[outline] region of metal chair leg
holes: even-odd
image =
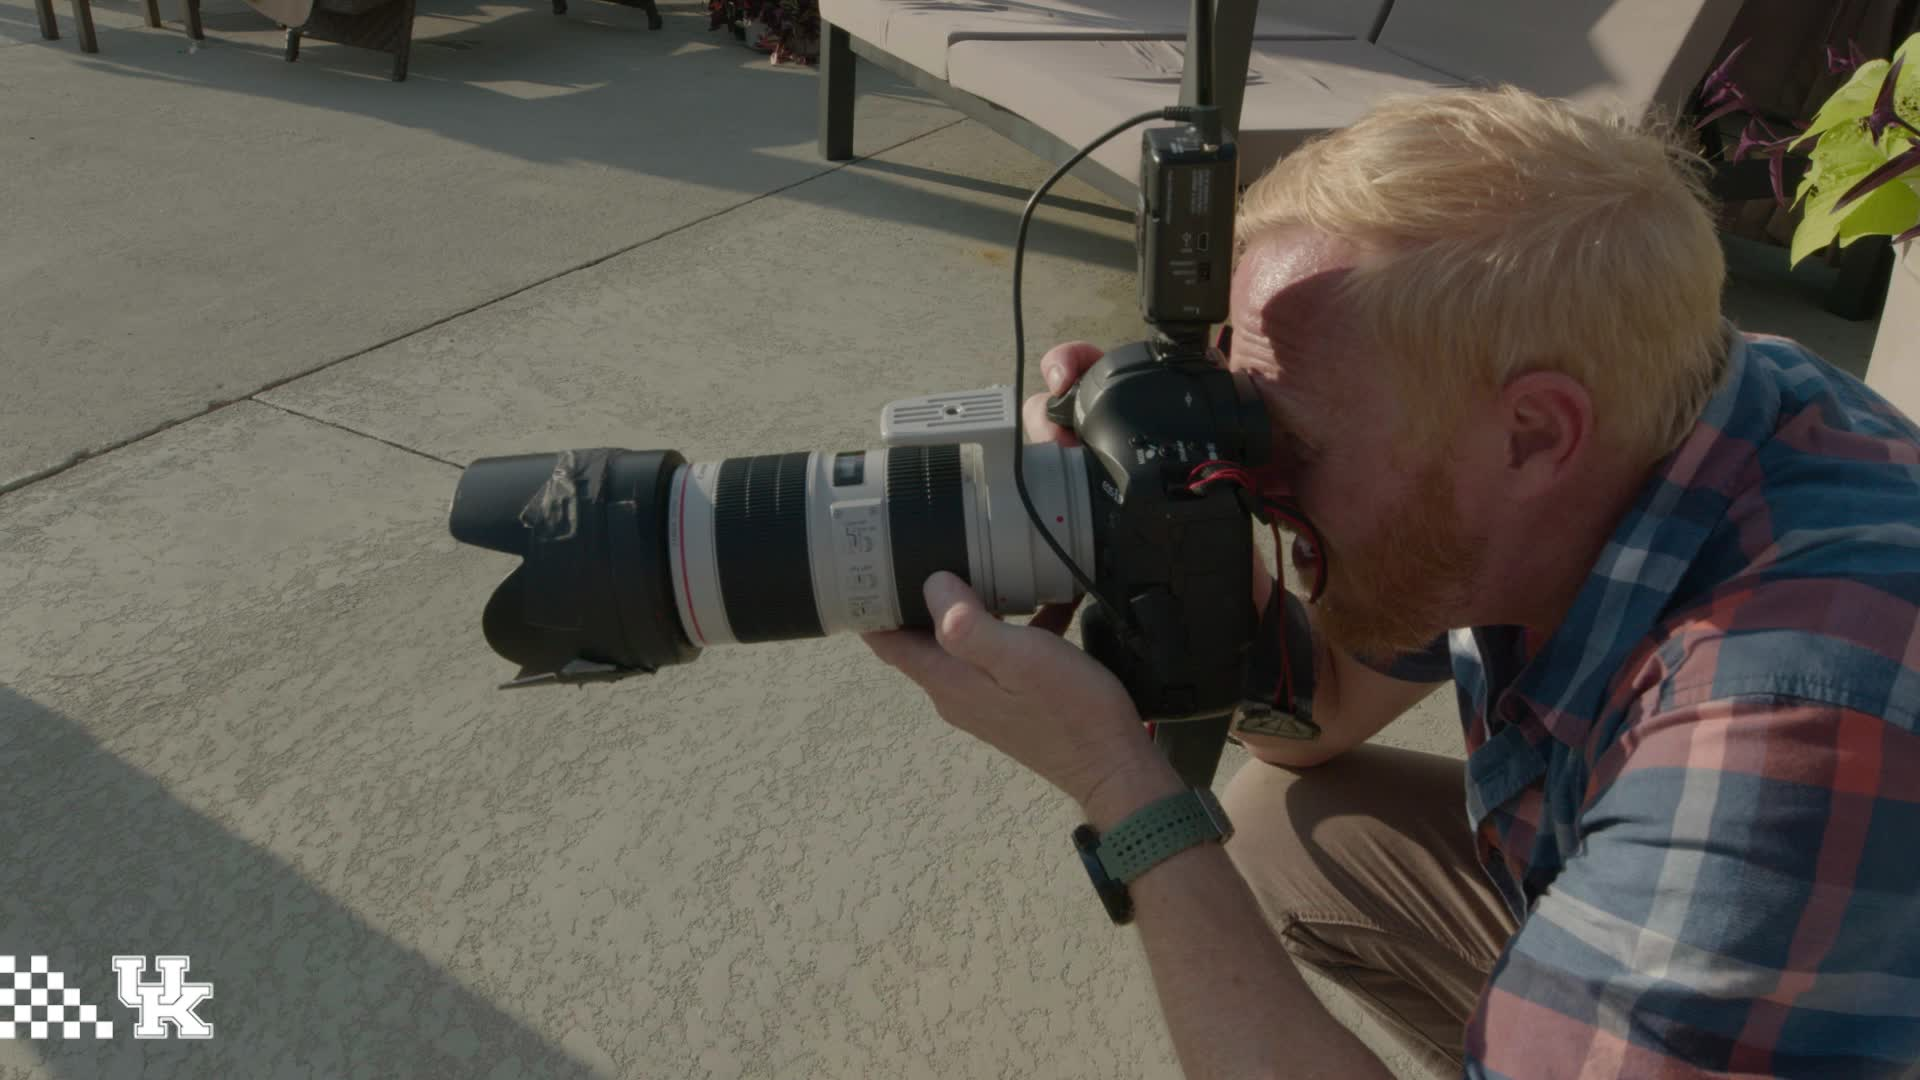
[[[639,0],[641,6],[647,16],[647,25],[650,30],[660,30],[664,24],[656,4],[656,0]]]
[[[51,40],[57,40],[59,36],[57,21],[51,0],[35,0],[36,11],[39,21],[40,31],[44,39]]]
[[[838,161],[852,159],[853,114],[855,91],[855,57],[851,49],[850,36],[846,30],[822,20],[819,85],[819,151],[825,160]]]
[[[395,52],[395,60],[391,80],[396,82],[403,81],[407,78],[410,55],[412,28],[415,12],[415,0],[400,0],[404,7],[400,14],[401,21],[398,31],[399,36]]]
[[[158,0],[144,0],[144,9],[147,26],[154,28],[160,28],[162,23],[158,4]]]
[[[87,53],[98,53],[98,47],[94,24],[91,13],[89,0],[71,0],[76,23],[81,51]]]
[[[182,0],[187,31],[189,38],[195,41],[201,41],[205,39],[200,17],[200,5],[199,0]]]

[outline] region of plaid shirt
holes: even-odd
[[[1702,1072],[1857,1076],[1915,1072],[1920,1061],[1920,430],[1862,385],[1787,340],[1734,335],[1723,380],[1692,434],[1661,466],[1614,532],[1563,624],[1533,651],[1513,627],[1456,631],[1448,641],[1469,746],[1467,806],[1487,871],[1522,923],[1492,972],[1467,1033],[1469,1076],[1687,1076]]]

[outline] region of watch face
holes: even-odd
[[[1096,849],[1091,846],[1082,846],[1077,849],[1083,865],[1096,889],[1103,888],[1113,882],[1100,860]]]
[[[1073,837],[1076,850],[1086,870],[1096,889],[1100,889],[1113,882],[1098,855],[1098,835],[1090,825],[1081,825],[1074,830]]]
[[[1124,925],[1131,921],[1133,913],[1131,897],[1124,883],[1113,879],[1107,872],[1098,855],[1098,834],[1088,825],[1081,825],[1074,830],[1073,837],[1075,847],[1104,906],[1113,922]]]
[[[1091,854],[1097,849],[1098,841],[1098,834],[1090,824],[1083,824],[1073,829],[1072,838],[1076,850],[1084,856]]]

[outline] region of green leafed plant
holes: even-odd
[[[1807,151],[1811,165],[1795,196],[1803,217],[1793,237],[1791,260],[1795,263],[1837,239],[1843,246],[1863,235],[1889,235],[1901,241],[1920,234],[1920,126],[1920,58],[1909,64],[1910,54],[1920,52],[1920,33],[1902,45],[1891,61],[1879,60],[1860,65],[1848,81],[1823,105],[1809,130],[1795,141],[1795,148]]]
[[[1779,138],[1757,115],[1750,123],[1732,157],[1736,161],[1750,152],[1772,156],[1776,196],[1785,201],[1780,180],[1784,153],[1804,153],[1809,164],[1792,201],[1802,214],[1792,240],[1790,258],[1793,264],[1837,241],[1843,247],[1862,236],[1887,235],[1899,242],[1920,236],[1920,33],[1902,43],[1890,61],[1828,56],[1837,71],[1851,69],[1851,78],[1828,98],[1805,131]],[[1731,112],[1753,110],[1726,74],[1741,51],[1737,48],[1703,85],[1702,99],[1711,109],[1703,125]]]

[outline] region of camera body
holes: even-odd
[[[1185,720],[1226,714],[1241,700],[1245,663],[1258,623],[1252,592],[1253,541],[1248,508],[1235,487],[1216,487],[1199,494],[1191,490],[1194,471],[1203,462],[1228,461],[1257,468],[1269,458],[1271,435],[1264,407],[1247,377],[1229,374],[1201,348],[1164,342],[1136,342],[1115,350],[1086,372],[1069,393],[1071,424],[1086,449],[1090,480],[1098,594],[1123,611],[1096,602],[1083,616],[1083,643],[1088,652],[1119,676],[1146,720]]]
[[[1219,717],[1241,701],[1246,658],[1258,625],[1252,595],[1250,510],[1233,487],[1194,494],[1191,481],[1200,462],[1227,461],[1251,468],[1266,464],[1273,439],[1266,412],[1249,379],[1228,373],[1206,342],[1210,328],[1228,319],[1237,169],[1236,147],[1212,123],[1148,129],[1142,137],[1136,218],[1136,251],[1140,310],[1155,335],[1111,351],[1048,409],[1051,419],[1075,430],[1088,452],[1093,473],[1097,592],[1124,611],[1095,603],[1083,617],[1083,646],[1124,682],[1143,717],[1154,721]]]

